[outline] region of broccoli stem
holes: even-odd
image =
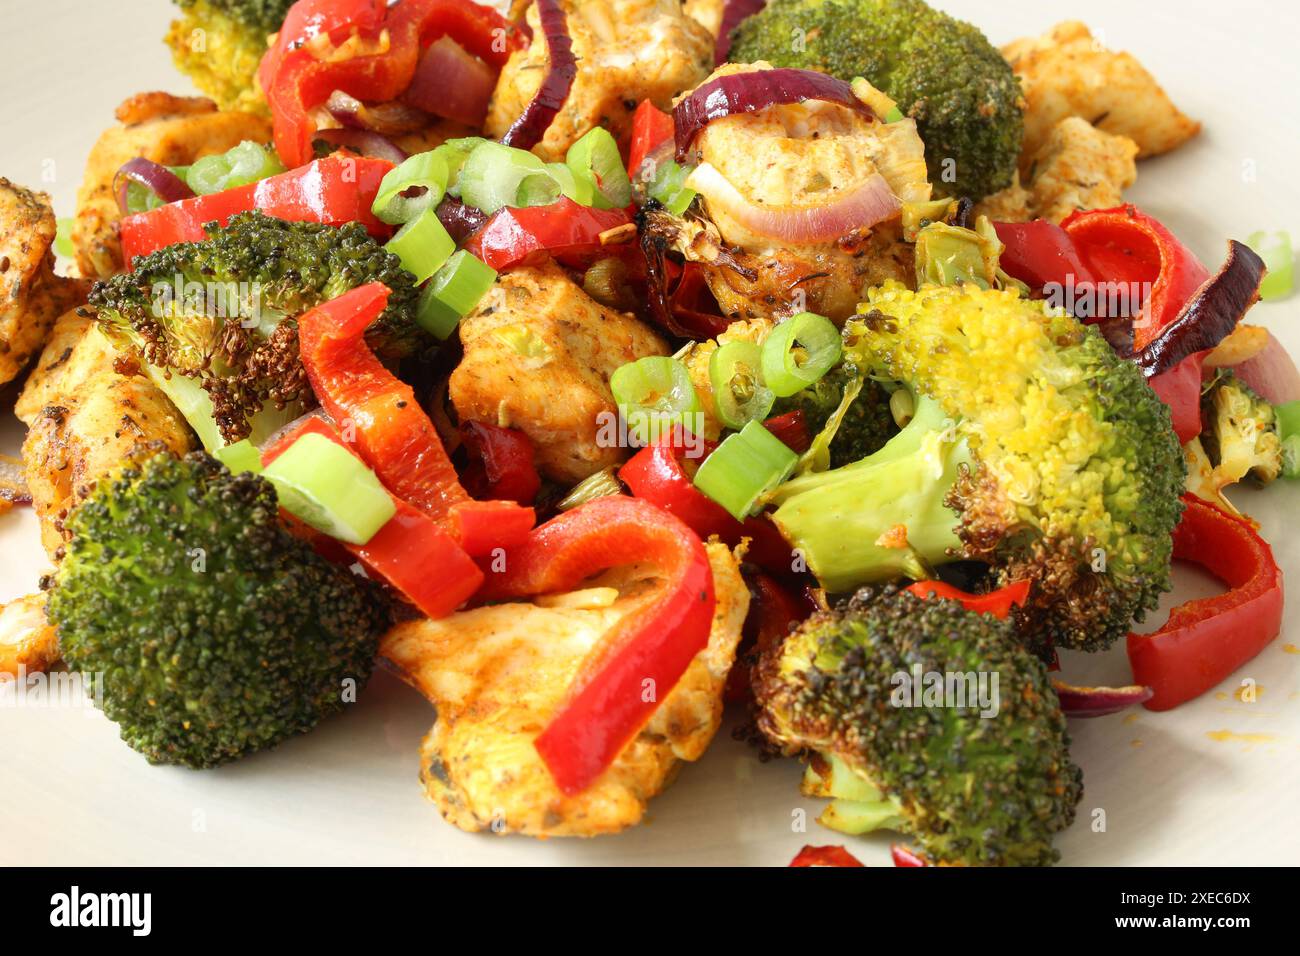
[[[861,585],[908,576],[916,568],[917,556],[932,564],[944,564],[960,543],[955,530],[959,518],[943,501],[965,465],[973,462],[965,442],[956,440],[954,423],[935,401],[921,395],[912,421],[879,451],[855,463],[831,470],[797,477],[776,490],[772,500],[778,507],[772,518],[791,545],[796,548],[825,588],[833,592],[847,591]],[[896,533],[900,525],[906,529],[905,541]]]

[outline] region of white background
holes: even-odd
[[[381,673],[350,714],[280,748],[212,772],[152,767],[119,742],[115,728],[95,711],[0,710],[0,863],[95,864],[208,863],[785,864],[804,843],[845,843],[869,864],[887,865],[888,838],[846,839],[813,823],[822,802],[799,797],[797,764],[761,764],[724,729],[707,755],[652,805],[648,821],[626,834],[586,842],[464,834],[443,822],[418,785],[417,745],[433,721],[432,710],[418,695]],[[1151,70],[1183,109],[1206,124],[1202,137],[1170,156],[1142,163],[1132,198],[1175,230],[1213,270],[1222,260],[1228,236],[1242,239],[1257,229],[1287,228],[1300,241],[1300,189],[1297,185],[1297,40],[1300,23],[1294,4],[1278,2],[984,2],[948,0],[939,6],[980,25],[995,43],[1042,31],[1061,19],[1082,18],[1112,47],[1130,50]],[[1300,655],[1282,648],[1300,643],[1300,599],[1295,599],[1280,640],[1217,690],[1175,712],[1073,722],[1074,756],[1086,773],[1079,822],[1057,841],[1069,864],[1271,864],[1300,862],[1295,795],[1300,789]],[[86,153],[122,98],[147,88],[189,93],[161,41],[172,10],[166,0],[96,3],[80,0],[0,1],[0,174],[52,193],[59,216],[71,216]],[[28,509],[0,518],[0,601],[32,590],[45,563]],[[1258,517],[1283,566],[1300,579],[1300,549],[1293,530],[1300,485],[1278,485],[1260,493],[1238,492],[1236,501]],[[1067,657],[1064,674],[1077,683],[1126,683],[1129,676],[1122,647],[1100,658]],[[1299,297],[1256,308],[1249,320],[1267,325],[1300,355]],[[0,411],[0,449],[13,452],[22,435],[9,410]],[[1263,689],[1254,705],[1230,697],[1242,677],[1254,678]],[[1188,574],[1177,597],[1209,592],[1206,582]],[[791,831],[799,808],[808,811],[808,833]],[[1105,833],[1089,827],[1098,808],[1106,813]],[[1222,731],[1259,738],[1214,739]]]

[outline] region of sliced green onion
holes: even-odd
[[[1294,289],[1294,252],[1289,234],[1284,231],[1271,233],[1255,232],[1248,238],[1247,243],[1263,260],[1268,271],[1260,287],[1261,299],[1268,301],[1286,298]]]
[[[688,369],[680,360],[663,356],[648,356],[622,366],[614,372],[609,384],[615,401],[631,435],[641,444],[650,445],[661,436],[671,434],[673,428],[679,426],[693,433],[699,431],[702,408]]]
[[[695,167],[679,164],[668,157],[655,164],[653,176],[646,186],[646,194],[652,199],[656,200],[670,213],[677,216],[682,215],[698,195],[684,184]]]
[[[358,545],[366,544],[397,512],[392,498],[372,471],[359,461],[351,452],[323,435],[308,433],[299,438],[264,470],[263,475],[275,485],[281,505],[292,514],[312,527],[339,540]]]
[[[493,142],[483,142],[472,151],[460,171],[459,184],[462,201],[478,208],[489,215],[501,208],[548,204],[560,196],[560,187],[543,161],[532,153]]]
[[[1300,477],[1300,399],[1274,406],[1279,437],[1281,441],[1282,473],[1284,477],[1291,478]]]
[[[738,520],[743,520],[752,513],[761,496],[787,479],[797,464],[798,456],[757,421],[751,421],[741,431],[727,437],[702,463],[695,475],[694,484],[705,495],[720,505]]]
[[[884,118],[884,122],[888,124],[897,122],[902,120],[906,117],[896,105],[889,110]]]
[[[597,498],[623,494],[623,487],[616,477],[614,467],[609,467],[587,477],[574,486],[556,506],[557,510],[562,511],[570,510]]]
[[[608,130],[598,126],[593,128],[570,147],[566,155],[566,164],[578,181],[588,184],[596,208],[624,208],[632,202],[631,183],[615,140]]]
[[[426,208],[413,220],[404,225],[385,245],[386,250],[397,255],[401,259],[403,267],[415,276],[417,284],[422,283],[435,273],[448,259],[455,250],[455,242],[439,220],[435,208]]]
[[[54,246],[57,255],[66,258],[75,258],[75,250],[71,238],[71,233],[75,220],[74,218],[66,217],[57,219],[56,228],[56,234]]]
[[[391,224],[400,224],[410,222],[426,210],[436,207],[443,197],[450,175],[446,153],[435,150],[413,155],[385,175],[381,182],[372,207],[373,214],[382,221]],[[412,196],[406,193],[421,190]]]
[[[842,341],[840,332],[830,320],[814,313],[805,312],[796,315],[776,326],[762,345],[762,370],[766,385],[779,397],[788,397],[815,383],[840,360],[842,352]]]
[[[593,192],[594,188],[590,182],[579,179],[567,165],[558,162],[547,164],[547,169],[558,186],[562,195],[581,205],[588,206],[593,205]]]
[[[709,374],[716,412],[721,422],[731,429],[741,429],[751,421],[765,419],[774,404],[775,396],[763,383],[761,365],[761,351],[757,344],[749,341],[732,341],[718,347],[710,357]]]
[[[446,163],[448,174],[446,192],[450,195],[460,198],[459,178],[461,170],[469,156],[479,145],[489,141],[482,137],[465,137],[447,140],[433,151],[443,158]]]
[[[423,289],[417,307],[417,322],[428,331],[444,341],[455,331],[460,320],[474,308],[491,287],[498,275],[495,271],[464,249],[454,253],[433,276]]]
[[[286,171],[274,152],[259,144],[251,141],[244,141],[224,153],[206,156],[195,161],[188,169],[184,177],[187,184],[197,195],[207,195],[250,184]]]
[[[261,455],[256,446],[248,439],[243,439],[235,443],[218,448],[212,453],[214,457],[223,463],[233,473],[251,472],[255,474],[260,474],[262,470]]]

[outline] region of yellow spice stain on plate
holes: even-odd
[[[1275,742],[1276,738],[1273,734],[1253,733],[1239,733],[1227,730],[1207,731],[1206,736],[1218,742],[1237,742],[1252,746],[1259,744]]]
[[[1300,654],[1300,647],[1294,644],[1288,643],[1283,645],[1282,649],[1285,653],[1292,654]]]
[[[1242,687],[1235,691],[1233,695],[1238,701],[1245,703],[1253,703],[1264,695],[1264,687],[1260,685],[1255,685],[1252,687]]]

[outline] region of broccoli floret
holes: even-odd
[[[1254,392],[1230,370],[1224,368],[1202,395],[1202,420],[1204,424],[1200,439],[1203,448],[1222,484],[1235,483],[1248,476],[1263,485],[1276,479],[1282,471],[1282,449],[1277,418],[1273,406]]]
[[[734,62],[768,61],[775,66],[814,69],[849,80],[861,75],[896,101],[901,111],[915,119],[924,144],[931,181],[939,193],[978,200],[1011,184],[1023,136],[1023,99],[1019,82],[1006,61],[978,29],[933,9],[920,0],[771,0],[765,9],[743,21],[734,32],[730,58]]]
[[[281,526],[274,487],[248,472],[236,476],[202,452],[178,459],[165,452],[102,482],[69,522],[72,536],[49,598],[48,614],[58,629],[63,656],[74,671],[103,675],[101,708],[119,726],[123,740],[153,762],[209,768],[275,745],[340,710],[368,680],[389,610],[368,581],[327,562]]]
[[[176,380],[179,375],[200,385],[212,402],[211,417],[225,442],[235,442],[253,433],[253,417],[268,404],[278,410],[312,398],[298,354],[296,316],[322,302],[375,280],[392,290],[387,309],[366,332],[367,343],[384,359],[404,358],[430,340],[415,320],[418,290],[397,256],[385,250],[358,222],[339,227],[309,222],[287,222],[253,210],[233,217],[225,228],[209,225],[207,240],[170,246],[134,260],[133,270],[97,283],[88,298],[102,329],[124,345],[137,348],[148,365],[163,375],[154,379],[172,396],[211,451],[210,428],[195,420],[206,414],[202,399]]]
[[[181,18],[172,22],[165,41],[172,50],[173,60],[178,69],[190,77],[198,88],[213,98],[222,109],[267,112],[265,98],[255,83],[257,68],[268,47],[268,36],[277,32],[294,0],[174,0],[183,12]]]
[[[1015,612],[1024,637],[1045,654],[1050,645],[1099,650],[1126,633],[1170,586],[1171,534],[1180,516],[1185,469],[1166,405],[1153,393],[1135,365],[1118,357],[1096,330],[1009,291],[927,286],[916,293],[892,282],[871,292],[862,314],[845,324],[846,359],[867,372],[900,382],[917,396],[915,419],[880,451],[853,464],[793,479],[774,491],[775,522],[827,589],[840,592],[962,559],[985,562],[994,587],[1025,579],[1033,581],[1029,601]]]
[[[851,600],[809,618],[780,645],[761,655],[753,679],[761,731],[789,753],[810,749],[848,769],[872,789],[849,795],[829,821],[852,831],[895,825],[914,836],[931,862],[973,865],[1048,865],[1058,858],[1051,838],[1071,823],[1082,792],[1082,772],[1069,759],[1067,725],[1044,665],[1018,643],[1012,623],[966,610],[958,602],[939,598],[922,599],[890,586],[860,590]],[[831,777],[829,792],[840,797],[848,792]],[[934,687],[949,688],[950,696],[938,696]]]
[[[882,448],[899,429],[890,408],[890,393],[878,383],[869,379],[862,381],[862,389],[849,405],[829,446],[831,467],[837,467],[858,460]],[[842,365],[829,372],[816,383],[790,397],[779,399],[772,410],[773,415],[801,411],[808,435],[814,436],[821,432],[844,398],[845,389],[853,382],[863,379],[850,368]]]

